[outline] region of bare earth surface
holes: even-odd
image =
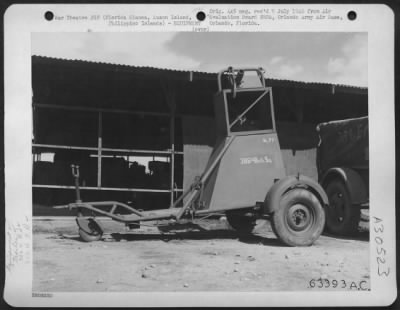
[[[194,225],[181,227],[181,229],[161,231],[153,227],[142,227],[138,230],[126,231],[123,225],[109,220],[100,221],[106,230],[101,241],[88,243],[79,240],[75,220],[58,219],[54,220],[34,220],[33,259],[33,291],[38,292],[103,292],[108,291],[129,292],[152,291],[266,291],[289,290],[347,290],[370,289],[368,223],[364,223],[359,234],[351,239],[322,235],[312,247],[285,247],[273,234],[268,222],[262,220],[257,226],[254,235],[241,235],[230,229],[225,220],[207,220],[198,227]],[[320,278],[330,280],[323,282],[309,282]]]

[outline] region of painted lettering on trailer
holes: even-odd
[[[266,137],[268,138],[264,138],[262,139],[263,143],[271,143],[275,141],[274,137]]]
[[[272,163],[272,159],[267,156],[261,156],[257,157],[244,157],[240,158],[240,163],[241,165],[256,164],[264,164],[264,163],[268,164]]]

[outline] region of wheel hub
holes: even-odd
[[[338,222],[342,222],[344,219],[344,206],[343,195],[341,192],[337,192],[332,195],[330,199],[331,203],[330,204],[331,207],[330,210],[333,216]]]
[[[296,231],[301,231],[308,227],[310,225],[312,218],[311,214],[308,208],[305,206],[301,204],[295,204],[289,208],[288,213],[287,222],[290,228]]]

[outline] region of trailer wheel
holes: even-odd
[[[326,187],[326,191],[329,201],[329,206],[326,207],[326,227],[329,232],[340,235],[353,235],[357,233],[360,220],[360,209],[352,205],[350,195],[344,184],[341,180],[333,179]]]
[[[226,212],[227,221],[232,228],[241,233],[251,233],[256,225],[256,221],[255,217],[251,214],[247,214],[242,211],[238,212],[239,211],[228,211],[230,212]]]
[[[102,230],[97,223],[93,220],[91,220],[87,225],[87,230],[81,229],[83,228],[79,227],[79,234],[82,240],[86,242],[91,242],[100,240],[103,234],[103,232]]]
[[[272,229],[281,241],[290,246],[308,246],[313,244],[323,231],[325,223],[325,217],[324,210],[316,196],[307,189],[298,188],[290,191],[283,195],[280,202],[280,206],[273,214],[271,220]]]

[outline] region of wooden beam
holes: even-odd
[[[35,143],[31,145],[34,148],[44,148],[49,149],[47,148],[54,149],[63,149],[78,150],[97,151],[97,147],[88,147],[72,146],[62,145],[44,144],[39,144]]]
[[[86,186],[84,187],[80,187],[81,190],[92,190],[113,191],[120,191],[139,192],[162,193],[170,193],[170,190],[154,189],[131,188],[106,187],[90,187]],[[34,188],[38,188],[59,189],[75,189],[75,186],[59,185],[54,185],[36,184],[32,184],[33,189]],[[182,189],[174,189],[174,191],[178,192],[182,192],[184,190]]]
[[[34,108],[35,107],[41,108],[58,109],[76,111],[96,112],[113,113],[127,114],[138,115],[164,116],[169,116],[169,112],[157,112],[141,111],[137,111],[122,109],[116,109],[96,108],[80,106],[76,106],[62,105],[51,104],[33,103]]]
[[[33,107],[40,108],[55,109],[75,111],[93,112],[114,113],[123,114],[138,115],[163,116],[168,117],[170,114],[170,112],[158,112],[142,111],[138,111],[122,109],[95,108],[90,107],[76,106],[63,105],[53,104],[33,103]],[[188,114],[176,113],[176,117],[190,116],[209,115],[207,114]]]
[[[148,155],[150,156],[159,154],[160,155],[167,155],[172,153],[171,150],[162,151],[160,150],[153,150],[131,149],[126,149],[110,148],[106,148],[102,147],[102,153],[107,152],[129,153],[136,154],[143,154]],[[70,146],[64,145],[44,144],[32,144],[32,147],[37,148],[56,149],[60,149],[81,150],[94,151],[98,151],[98,147],[90,147]],[[183,155],[183,151],[175,151],[174,154]]]

